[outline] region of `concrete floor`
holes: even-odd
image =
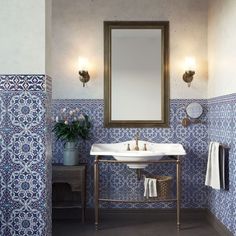
[[[134,214],[123,214],[108,213],[103,214],[100,226],[99,231],[95,231],[94,225],[92,219],[88,219],[84,225],[78,219],[56,220],[53,221],[53,236],[220,236],[205,219],[206,218],[199,215],[193,217],[191,216],[184,216],[182,222],[181,231],[177,233],[176,227],[176,223],[175,218],[173,214],[165,215],[163,217],[152,214],[140,214],[142,213]]]

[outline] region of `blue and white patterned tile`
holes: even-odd
[[[16,74],[14,75],[0,75],[0,90],[5,91],[45,91],[47,86],[46,85],[50,86],[50,78],[49,80],[50,77],[43,75],[22,75]],[[51,90],[51,89],[49,86],[49,90]]]
[[[1,130],[0,131],[0,164],[2,162],[4,155],[7,149],[7,147],[4,137],[5,136]]]
[[[27,204],[31,204],[29,203],[39,201],[42,196],[42,193],[44,189],[44,184],[41,177],[40,173],[33,171],[29,169],[22,169],[19,171],[13,171],[10,177],[10,181],[8,183],[8,188],[9,194],[11,197],[13,201],[17,201],[21,203],[23,204],[21,205]]]
[[[230,94],[232,95],[223,96],[215,98],[209,100],[209,128],[208,133],[209,137],[209,141],[217,141],[229,147],[230,147],[229,154],[229,191],[209,189],[208,203],[208,207],[219,220],[232,232],[236,235],[235,225],[236,223],[235,216],[235,182],[236,178],[235,151],[235,136],[236,130],[235,121],[235,110],[236,94]]]
[[[4,177],[3,173],[0,173],[0,202],[3,198],[4,194],[6,190],[6,185],[5,184]]]
[[[5,232],[7,224],[6,221],[6,217],[5,219],[6,215],[0,210],[0,220],[1,218],[0,223],[0,235],[6,235]]]
[[[6,104],[4,102],[4,97],[1,93],[0,100],[0,127],[4,127],[4,120],[6,113]]]
[[[21,207],[23,208],[13,210],[10,215],[9,223],[9,227],[11,235],[32,235],[39,236],[44,235],[45,231],[44,230],[45,226],[45,222],[40,212],[37,210],[31,208]]]
[[[11,156],[11,161],[16,164],[20,164],[24,168],[33,164],[36,164],[42,161],[43,154],[45,153],[45,144],[42,140],[41,136],[35,133],[32,133],[28,131],[22,131],[21,133],[17,133],[13,134],[12,139],[11,137],[10,143],[8,147],[8,151],[10,152]]]
[[[50,91],[50,78],[44,75],[0,75],[0,89],[1,91],[0,100],[1,125],[3,121],[3,126],[0,125],[0,152],[1,156],[0,165],[1,170],[0,181],[1,182],[0,209],[1,235],[7,236],[14,235],[35,235],[44,236],[49,235],[51,220],[50,211],[48,210],[50,197],[47,193],[51,187],[46,162],[50,163],[50,151],[47,150],[47,136],[46,109],[50,100],[50,95],[46,94]],[[48,140],[49,145],[51,140]]]
[[[30,128],[39,124],[42,123],[45,113],[45,108],[42,99],[40,99],[40,97],[33,95],[29,92],[25,92],[18,95],[16,95],[12,96],[10,101],[9,104],[8,110],[10,118],[10,120],[13,126],[19,126],[19,127],[24,129],[26,128]]]
[[[232,135],[232,143],[231,147],[232,151],[232,157],[233,161],[232,164],[232,168],[234,172],[232,180],[233,185],[232,188],[232,194],[233,198],[232,203],[233,201],[232,210],[232,220],[233,218],[232,227],[232,231],[235,236],[236,234],[236,93],[233,99],[233,103],[232,110],[233,108],[232,115],[232,125],[231,130],[233,130]]]
[[[232,112],[233,106],[235,112],[235,103],[231,99],[236,95],[232,95],[209,100],[209,105],[207,105],[208,100],[172,100],[170,108],[170,128],[166,129],[149,128],[145,129],[141,129],[141,135],[144,140],[148,140],[154,142],[178,142],[184,145],[188,154],[183,160],[183,190],[182,203],[183,207],[198,207],[202,208],[206,207],[209,192],[204,185],[207,157],[207,152],[208,140],[215,140],[232,146],[236,140],[232,140],[232,134],[236,132],[232,132],[236,126],[236,115],[232,116]],[[84,154],[89,158],[89,150],[93,142],[119,142],[128,140],[133,138],[138,129],[107,129],[103,128],[103,100],[56,100],[54,103],[54,110],[66,106],[70,108],[87,106],[86,113],[91,116],[94,127],[92,140],[84,147]],[[108,171],[101,175],[101,181],[105,188],[113,186],[119,192],[124,193],[131,191],[132,193],[140,191],[141,186],[134,180],[135,173],[126,167],[116,166],[111,166]],[[210,196],[212,200],[210,208],[223,223],[232,230],[233,226],[227,218],[230,211],[229,206],[224,198],[226,196],[228,202],[232,202],[232,191],[235,191],[235,185],[232,184],[230,193],[210,191]],[[182,127],[181,120],[186,117],[185,108],[192,101],[200,102],[204,108],[204,114],[200,119],[206,123],[200,124],[192,125],[187,128]],[[120,204],[109,204],[104,206],[123,208],[126,207],[174,207],[170,204]],[[161,170],[157,167],[148,167],[148,171],[153,174],[158,173],[164,173],[173,174],[174,170],[166,166]],[[87,205],[92,206],[93,201],[92,197],[93,185],[91,176],[89,176],[88,193],[89,197]],[[230,175],[231,183],[235,182],[235,162],[231,163]],[[116,175],[122,176],[126,179],[122,181],[117,181]],[[62,162],[62,148],[58,148],[60,157],[59,162]],[[89,159],[89,168],[92,173],[92,161]],[[218,204],[226,206],[219,210]],[[52,149],[57,149],[57,143]],[[54,160],[58,160],[56,156]]]
[[[207,202],[198,199],[206,199],[206,188],[201,186],[204,181],[204,177],[207,153],[207,123],[203,124],[192,125],[185,129],[181,124],[182,118],[186,117],[185,108],[191,101],[199,101],[204,107],[204,113],[202,119],[206,122],[207,104],[206,100],[172,100],[170,108],[171,113],[170,118],[170,128],[147,128],[143,129],[129,128],[113,128],[107,129],[103,127],[103,114],[104,106],[102,100],[54,100],[53,105],[54,117],[58,111],[64,108],[73,109],[78,108],[84,111],[91,117],[92,125],[92,138],[87,142],[84,145],[80,144],[81,152],[83,156],[82,161],[87,163],[89,172],[87,184],[88,202],[89,207],[93,207],[93,180],[91,176],[93,171],[92,164],[93,157],[88,156],[91,146],[94,142],[101,143],[121,142],[133,139],[138,130],[140,131],[141,139],[147,140],[153,142],[162,142],[175,143],[180,142],[187,148],[190,154],[183,158],[183,179],[186,179],[183,186],[184,193],[183,200],[183,207],[205,207]],[[142,193],[142,183],[137,180],[135,171],[130,169],[124,165],[112,165],[107,169],[101,168],[105,171],[101,175],[100,179],[102,184],[102,188],[108,192],[117,191],[124,194],[131,193]],[[175,175],[175,167],[172,165],[152,166],[145,169],[152,175],[163,174]],[[153,204],[149,203],[141,204],[133,204],[115,203],[108,206],[121,208],[128,207],[148,207],[174,207],[174,204]],[[54,142],[53,149],[53,161],[57,163],[63,162],[62,154],[63,150],[62,142]],[[189,182],[188,179],[192,177],[192,173],[194,173],[193,179],[196,183]],[[195,195],[190,193],[194,185],[195,190]]]

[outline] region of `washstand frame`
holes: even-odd
[[[170,159],[165,160],[151,161],[122,161],[102,159],[103,156],[101,156],[97,155],[96,157],[95,155],[94,166],[94,196],[95,218],[95,229],[98,230],[99,228],[99,203],[102,202],[115,202],[134,203],[155,202],[176,202],[176,217],[177,229],[179,232],[180,228],[180,220],[181,198],[181,164],[180,157],[179,155],[175,156],[169,156]],[[103,163],[107,164],[112,163],[134,164],[157,164],[172,163],[176,165],[176,198],[162,199],[158,198],[152,198],[141,200],[126,200],[116,199],[104,198],[100,198],[99,185],[100,187],[99,180],[99,163]]]

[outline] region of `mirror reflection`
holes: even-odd
[[[111,92],[112,108],[111,113],[112,120],[161,120],[161,30],[141,29],[116,29],[112,31],[112,68],[111,72],[112,82]],[[156,107],[155,109],[150,109],[150,105]]]

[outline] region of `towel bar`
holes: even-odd
[[[230,149],[231,148],[227,145],[220,143],[219,144],[220,146],[226,149]],[[213,142],[218,142],[216,141],[210,141]]]
[[[220,147],[222,147],[226,149],[230,149],[230,147],[226,145],[222,144],[220,144]]]

